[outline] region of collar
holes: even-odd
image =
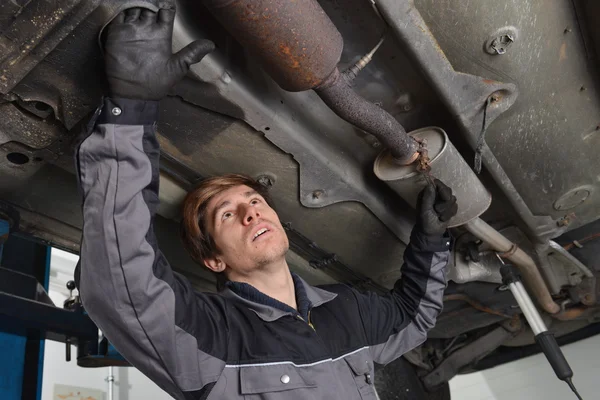
[[[308,312],[311,308],[319,306],[334,299],[338,295],[312,286],[307,283],[299,276],[292,272],[291,274],[294,282],[298,311],[279,301],[261,292],[252,286],[246,283],[230,281],[226,283],[226,287],[221,293],[223,296],[237,300],[243,303],[250,309],[256,313],[260,318],[267,322],[272,322],[286,315],[301,315],[306,321]]]

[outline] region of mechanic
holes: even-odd
[[[162,8],[155,12],[134,7],[119,14],[108,26],[103,41],[109,95],[88,126],[88,133],[76,151],[77,176],[82,191],[84,224],[81,251],[80,296],[89,315],[122,355],[175,399],[233,399],[240,398],[299,399],[375,399],[373,383],[374,362],[386,364],[425,341],[441,310],[450,242],[447,232],[448,220],[457,213],[457,204],[451,190],[438,180],[424,189],[417,207],[417,221],[404,254],[403,275],[388,295],[361,293],[343,284],[313,287],[289,270],[285,257],[288,247],[288,239],[264,187],[245,175],[229,175],[207,179],[188,195],[183,206],[182,236],[194,260],[228,280],[220,293],[197,293],[186,278],[173,272],[157,244],[153,223],[158,206],[159,146],[155,133],[159,102],[180,79],[215,46],[207,40],[195,41],[174,55],[171,50],[175,10]]]

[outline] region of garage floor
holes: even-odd
[[[452,399],[465,400],[565,400],[577,399],[565,383],[557,379],[543,355],[539,354],[506,364],[481,372],[458,376],[450,381]],[[573,381],[584,400],[598,399],[598,393],[600,386],[600,335],[598,335],[561,347],[575,374]]]

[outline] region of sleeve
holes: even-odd
[[[228,330],[225,307],[220,296],[196,293],[187,279],[173,271],[157,245],[153,227],[154,218],[158,207],[159,157],[159,146],[155,136],[155,123],[158,112],[158,102],[106,98],[102,107],[88,126],[88,135],[80,144],[75,154],[79,185],[83,198],[83,233],[81,253],[80,295],[86,311],[115,347],[127,360],[176,399],[197,398],[212,387],[224,369],[226,356]]]
[[[410,242],[404,253],[404,263],[402,267],[402,277],[396,282],[392,291],[384,296],[369,292],[363,294],[355,291],[361,318],[373,360],[380,364],[387,364],[424,342],[427,337],[427,333],[435,324],[437,316],[441,313],[443,306],[443,296],[446,285],[446,267],[449,257],[450,238],[446,234],[442,236],[427,236],[415,228],[412,233]]]

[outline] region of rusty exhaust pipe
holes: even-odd
[[[316,0],[204,0],[205,5],[221,24],[252,54],[257,58],[267,73],[285,90],[293,92],[315,89],[324,102],[340,117],[357,127],[375,136],[388,148],[399,163],[408,164],[417,159],[417,143],[406,132],[399,122],[387,112],[364,99],[351,89],[343,75],[337,69],[343,47],[343,40],[340,33]]]
[[[417,144],[397,120],[384,110],[358,95],[349,85],[353,75],[352,71],[341,73],[337,68],[343,48],[343,40],[340,33],[316,0],[204,0],[205,5],[216,18],[262,65],[265,71],[285,90],[293,92],[313,89],[330,109],[343,119],[378,138],[383,145],[389,149],[396,167],[410,164],[418,157]],[[544,309],[551,314],[556,314],[560,309],[552,298],[533,261],[517,251],[511,259],[522,270],[529,287]],[[476,217],[477,221],[467,224],[467,229],[474,231],[484,222]],[[508,251],[503,244],[495,250]]]

